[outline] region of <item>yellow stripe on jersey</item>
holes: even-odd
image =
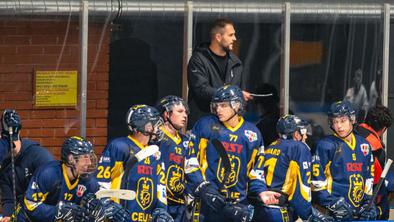
[[[177,131],[175,136],[174,136],[170,133],[163,127],[159,128],[164,132],[164,134],[172,140],[173,140],[173,141],[176,145],[180,145],[178,144],[181,142],[181,138],[178,133]]]
[[[327,190],[331,195],[332,189],[332,184],[333,180],[330,170],[330,166],[332,162],[330,161],[329,161],[326,166],[325,169],[324,173],[326,177],[327,185]]]
[[[244,120],[242,116],[239,116],[239,123],[234,127],[232,127],[224,122],[223,123],[225,127],[229,130],[233,132],[237,131],[242,125],[244,122]]]
[[[71,184],[68,177],[67,172],[67,168],[64,163],[63,165],[62,163],[62,171],[64,179],[66,183],[68,189],[71,190],[75,188],[78,184],[79,180],[79,178],[76,179],[74,183],[75,184]]]
[[[339,138],[345,142],[349,147],[350,149],[354,151],[356,146],[356,139],[353,132],[352,134],[351,132],[351,142],[349,142],[346,140],[342,138],[341,138],[336,134],[333,135],[337,137]]]
[[[311,191],[309,186],[303,184],[300,172],[300,168],[297,162],[293,161],[290,161],[288,169],[286,174],[286,178],[284,183],[282,187],[282,192],[286,193],[288,196],[288,201],[292,200],[295,190],[297,186],[297,182],[300,184],[299,189],[300,187],[300,192],[305,201],[311,201]]]
[[[206,156],[206,152],[207,146],[209,141],[207,139],[203,138],[201,138],[199,143],[198,150],[198,157],[201,167],[201,171],[202,175],[204,178],[205,180],[205,173],[208,167],[208,164]]]
[[[298,171],[299,173],[299,167],[297,163],[293,161],[290,161],[288,169],[286,173],[286,178],[282,187],[282,192],[286,193],[289,197],[288,196],[288,200],[291,200],[293,196],[296,187],[297,173]]]
[[[254,149],[252,153],[251,158],[247,165],[247,175],[249,176],[251,169],[254,167],[256,158],[258,151],[259,150]],[[254,179],[256,178],[252,178],[250,179]]]
[[[116,161],[114,165],[111,170],[111,184],[110,188],[113,189],[120,189],[121,184],[121,180],[124,172],[123,163],[122,161]]]
[[[139,142],[137,142],[139,141],[135,139],[130,135],[127,137],[136,144],[139,148],[144,149],[142,148],[148,147],[143,145]]]
[[[33,196],[33,198],[37,198],[37,197],[41,199],[39,200],[37,199],[38,202],[27,200],[29,199],[24,198],[24,203],[26,207],[29,211],[33,211],[41,204],[45,201],[47,196],[50,193],[48,192],[44,194],[43,195],[40,191],[39,193],[34,193]],[[35,197],[34,196],[35,194],[37,196]]]

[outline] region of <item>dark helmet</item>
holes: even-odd
[[[177,96],[172,95],[168,95],[160,99],[156,106],[157,109],[160,113],[162,116],[165,111],[170,112],[172,111],[174,105],[183,105],[185,108],[187,113],[189,113],[189,109],[188,106],[185,101],[181,98]]]
[[[136,131],[142,133],[146,135],[155,135],[157,140],[161,140],[163,136],[162,131],[158,128],[163,125],[163,121],[158,110],[154,107],[146,105],[133,105],[129,110],[127,114],[126,119],[129,130],[133,132]]]
[[[349,101],[339,101],[337,102],[332,103],[327,113],[330,124],[331,127],[331,120],[336,117],[347,116],[349,117],[351,121],[355,121],[355,111]]]
[[[232,85],[226,85],[216,90],[216,91],[212,97],[211,102],[211,112],[215,114],[216,113],[215,104],[217,103],[224,102],[229,101],[232,109],[233,108],[239,115],[243,112],[245,103],[242,91],[239,87]]]
[[[72,173],[75,177],[79,176],[83,178],[87,178],[95,172],[97,168],[97,158],[94,152],[92,143],[84,138],[76,136],[72,136],[74,137],[67,138],[63,143],[61,150],[61,158],[62,162],[66,164],[67,166],[71,168]],[[81,158],[89,158],[90,164],[85,168],[79,169],[77,176],[77,170],[76,163],[82,155],[88,155]],[[72,158],[68,157],[72,154]]]
[[[20,130],[22,127],[20,116],[18,114],[15,110],[7,109],[6,110],[5,109],[1,118],[2,127],[1,132],[1,136],[4,137],[8,138],[9,134],[10,134],[9,129],[11,127],[13,131],[13,139],[14,141],[19,139],[19,134]]]
[[[67,138],[63,143],[61,150],[61,160],[66,163],[67,163],[68,159],[67,159],[70,154],[77,156],[85,154],[90,154],[94,153],[93,147],[92,143],[84,138],[75,136],[69,138]]]
[[[307,134],[311,135],[311,129],[310,124],[306,121],[297,116],[293,115],[285,115],[278,120],[276,128],[277,133],[279,133],[283,139],[291,139],[294,132],[296,131],[300,132],[301,135]]]

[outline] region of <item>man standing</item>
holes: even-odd
[[[329,124],[334,133],[324,138],[317,143],[316,148],[316,152],[312,159],[312,181],[313,201],[329,210],[330,215],[337,221],[352,220],[356,219],[365,220],[374,220],[376,217],[376,209],[374,204],[369,206],[372,193],[373,177],[372,169],[373,163],[373,158],[369,143],[362,137],[353,133],[353,125],[355,122],[355,112],[349,102],[343,101],[332,103],[328,112],[328,118]]]
[[[193,112],[189,121],[191,126],[196,122],[198,118],[205,114],[209,113],[209,107],[210,101],[215,91],[219,88],[225,85],[235,85],[245,90],[245,78],[242,74],[243,68],[242,63],[236,55],[230,51],[233,50],[233,45],[236,40],[234,25],[232,21],[227,19],[219,19],[212,23],[210,30],[210,43],[203,43],[195,48],[188,64],[189,106]],[[252,99],[249,93],[243,90],[243,96],[246,101]]]
[[[54,159],[48,150],[42,147],[35,141],[20,138],[20,134],[22,126],[21,120],[18,114],[15,110],[8,109],[3,112],[1,120],[2,126],[1,130],[0,149],[2,152],[0,155],[0,179],[1,199],[1,203],[3,211],[3,217],[2,222],[6,222],[10,221],[13,212],[15,208],[14,203],[13,183],[15,182],[15,192],[16,198],[15,202],[21,202],[23,196],[28,186],[31,177],[38,167]],[[12,160],[11,152],[13,152],[14,164]],[[12,163],[14,165],[14,173]],[[12,148],[9,147],[11,143]]]
[[[390,111],[387,107],[380,105],[372,108],[368,111],[364,124],[362,123],[356,127],[356,132],[360,135],[364,137],[370,143],[375,161],[374,164],[374,184],[375,186],[378,182],[385,164],[386,155],[385,146],[382,141],[381,137],[387,129],[392,123],[392,116]],[[378,211],[378,220],[388,220],[390,207],[389,208],[388,192],[387,185],[393,186],[392,181],[389,181],[390,184],[383,183],[379,191],[378,196],[375,202],[377,206]],[[389,173],[392,174],[391,170]]]

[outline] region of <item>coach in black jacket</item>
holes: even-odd
[[[227,19],[217,19],[212,25],[210,29],[211,42],[199,45],[194,50],[188,65],[188,77],[189,93],[188,101],[191,112],[189,121],[188,128],[192,127],[199,117],[210,112],[210,103],[213,93],[219,88],[226,84],[239,86],[243,91],[245,88],[245,78],[242,74],[243,68],[242,63],[236,55],[230,51],[233,49],[233,44],[236,39],[233,22]],[[252,99],[252,98],[248,92],[244,91],[243,92],[246,101]]]
[[[13,128],[14,133],[11,139],[15,147],[14,149],[15,171],[15,183],[17,202],[23,201],[22,199],[26,190],[32,175],[37,168],[54,159],[48,150],[42,147],[36,142],[26,139],[19,139],[19,133],[22,125],[21,124],[19,116],[14,110],[5,110],[2,116],[2,129],[0,143],[0,149],[2,156],[0,156],[0,165],[1,163],[0,174],[1,204],[3,211],[3,221],[8,222],[14,210],[13,184],[12,168],[10,150],[10,140],[9,127]]]

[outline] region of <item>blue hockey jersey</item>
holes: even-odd
[[[99,186],[95,178],[91,177],[87,179],[78,178],[73,182],[69,180],[66,171],[66,166],[59,161],[52,161],[38,169],[34,174],[30,182],[20,210],[17,214],[17,221],[35,221],[39,222],[46,221],[54,221],[56,212],[56,206],[59,201],[70,202],[77,204],[79,204],[83,196],[89,193],[94,193],[98,190]]]
[[[259,157],[258,163],[258,167],[264,166],[265,175],[267,188],[270,190],[277,191],[286,194],[289,204],[298,216],[299,216],[304,220],[308,219],[311,213],[311,190],[310,186],[311,176],[311,155],[309,147],[304,143],[300,141],[278,139],[265,148],[264,155]]]
[[[192,131],[195,137],[192,144],[197,152],[197,157],[201,167],[201,171],[204,177],[214,185],[217,189],[221,189],[224,185],[227,189],[227,197],[233,201],[238,201],[246,203],[246,198],[247,192],[257,195],[261,192],[266,190],[263,173],[263,166],[256,167],[256,158],[258,154],[263,152],[262,137],[258,129],[252,124],[239,117],[239,124],[233,128],[220,122],[216,116],[211,115],[203,117],[197,122]],[[227,181],[223,181],[224,174],[225,170],[223,166],[222,161],[217,152],[209,140],[218,139],[224,146],[230,161],[231,167],[231,171]]]
[[[373,176],[373,158],[369,143],[363,137],[351,133],[352,142],[350,143],[334,135],[330,135],[319,141],[316,147],[316,152],[312,159],[312,182],[313,200],[322,206],[328,206],[336,202],[339,197],[344,197],[347,202],[357,210],[365,201],[369,200],[372,194]]]
[[[111,143],[107,145],[100,160],[97,174],[96,176],[100,183],[100,186],[104,186],[106,188],[118,189],[119,188],[133,190],[136,192],[136,200],[121,202],[131,214],[131,221],[148,221],[151,217],[153,210],[158,207],[166,209],[167,202],[166,193],[166,180],[164,170],[165,169],[164,164],[161,160],[159,153],[146,158],[144,160],[137,163],[130,169],[128,175],[124,175],[127,161],[129,160],[130,152],[135,154],[145,147],[130,136],[115,139]]]
[[[196,188],[193,186],[187,186],[187,182],[193,184],[199,185],[203,180],[197,159],[194,150],[189,149],[189,139],[185,136],[181,134],[178,134],[175,136],[172,135],[164,129],[162,129],[165,135],[163,139],[160,144],[161,156],[165,164],[166,170],[165,175],[166,173],[167,200],[177,204],[184,204],[184,197],[187,192],[193,192],[194,190],[186,192],[187,188],[194,189]]]

